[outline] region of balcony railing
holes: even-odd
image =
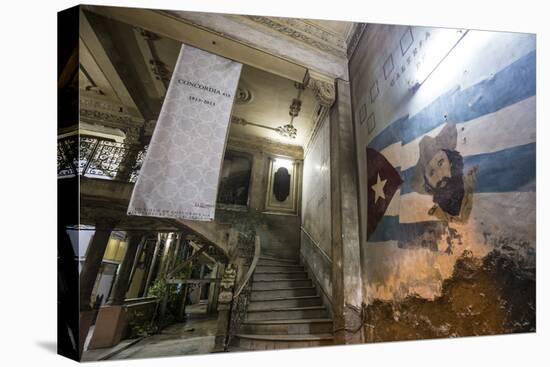
[[[94,178],[131,182],[135,182],[147,151],[147,147],[139,144],[133,144],[121,143],[106,139],[89,136],[75,136],[77,135],[58,139],[57,152],[57,164],[58,178],[73,177],[78,175]]]

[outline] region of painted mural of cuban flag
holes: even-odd
[[[127,215],[132,215],[175,218],[209,221],[214,218],[216,199],[222,162],[234,98],[240,75],[242,64],[187,45],[182,45],[172,78],[145,158],[132,194]]]
[[[432,298],[438,285],[431,289],[414,289],[419,279],[443,279],[450,276],[453,270],[454,260],[466,250],[478,256],[483,256],[493,249],[523,251],[530,261],[534,261],[535,242],[536,174],[536,52],[534,46],[502,68],[465,88],[456,87],[439,96],[414,114],[401,117],[374,136],[367,145],[368,204],[367,242],[372,252],[393,245],[399,255],[394,257],[392,283],[412,293]],[[408,264],[413,264],[411,273],[406,275]],[[373,289],[373,295],[383,294]]]

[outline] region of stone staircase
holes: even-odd
[[[296,260],[292,260],[261,256],[253,276],[250,302],[248,306],[246,318],[242,323],[238,332],[232,339],[230,350],[257,350],[295,348],[328,345],[333,343],[333,322],[328,316],[328,310],[322,305],[322,300],[303,266]]]

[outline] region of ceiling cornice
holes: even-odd
[[[351,32],[347,43],[347,55],[348,61],[352,56],[368,24],[364,23],[355,23],[354,28],[352,34]]]
[[[337,35],[306,20],[301,19],[272,17],[249,15],[239,15],[235,16],[240,20],[248,20],[266,27],[275,32],[280,33],[295,40],[303,43],[322,52],[327,52],[337,57],[342,58],[346,58],[346,44],[344,39]]]

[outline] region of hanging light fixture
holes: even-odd
[[[293,99],[289,109],[290,120],[289,124],[277,127],[277,131],[281,136],[290,138],[295,139],[297,135],[297,129],[293,126],[293,122],[294,118],[298,116],[301,109],[302,102],[300,98],[302,91],[304,88],[303,84],[299,83],[294,83],[295,87],[298,89],[298,93],[297,97]]]
[[[298,90],[297,97],[293,99],[289,108],[290,121],[288,124],[277,127],[276,128],[248,121],[246,119],[231,115],[231,122],[237,124],[245,126],[248,125],[271,130],[278,132],[282,136],[287,138],[294,139],[297,137],[297,129],[293,126],[293,122],[294,118],[298,116],[301,109],[302,102],[300,98],[301,94],[304,89],[304,85],[300,83],[295,82],[294,85]]]

